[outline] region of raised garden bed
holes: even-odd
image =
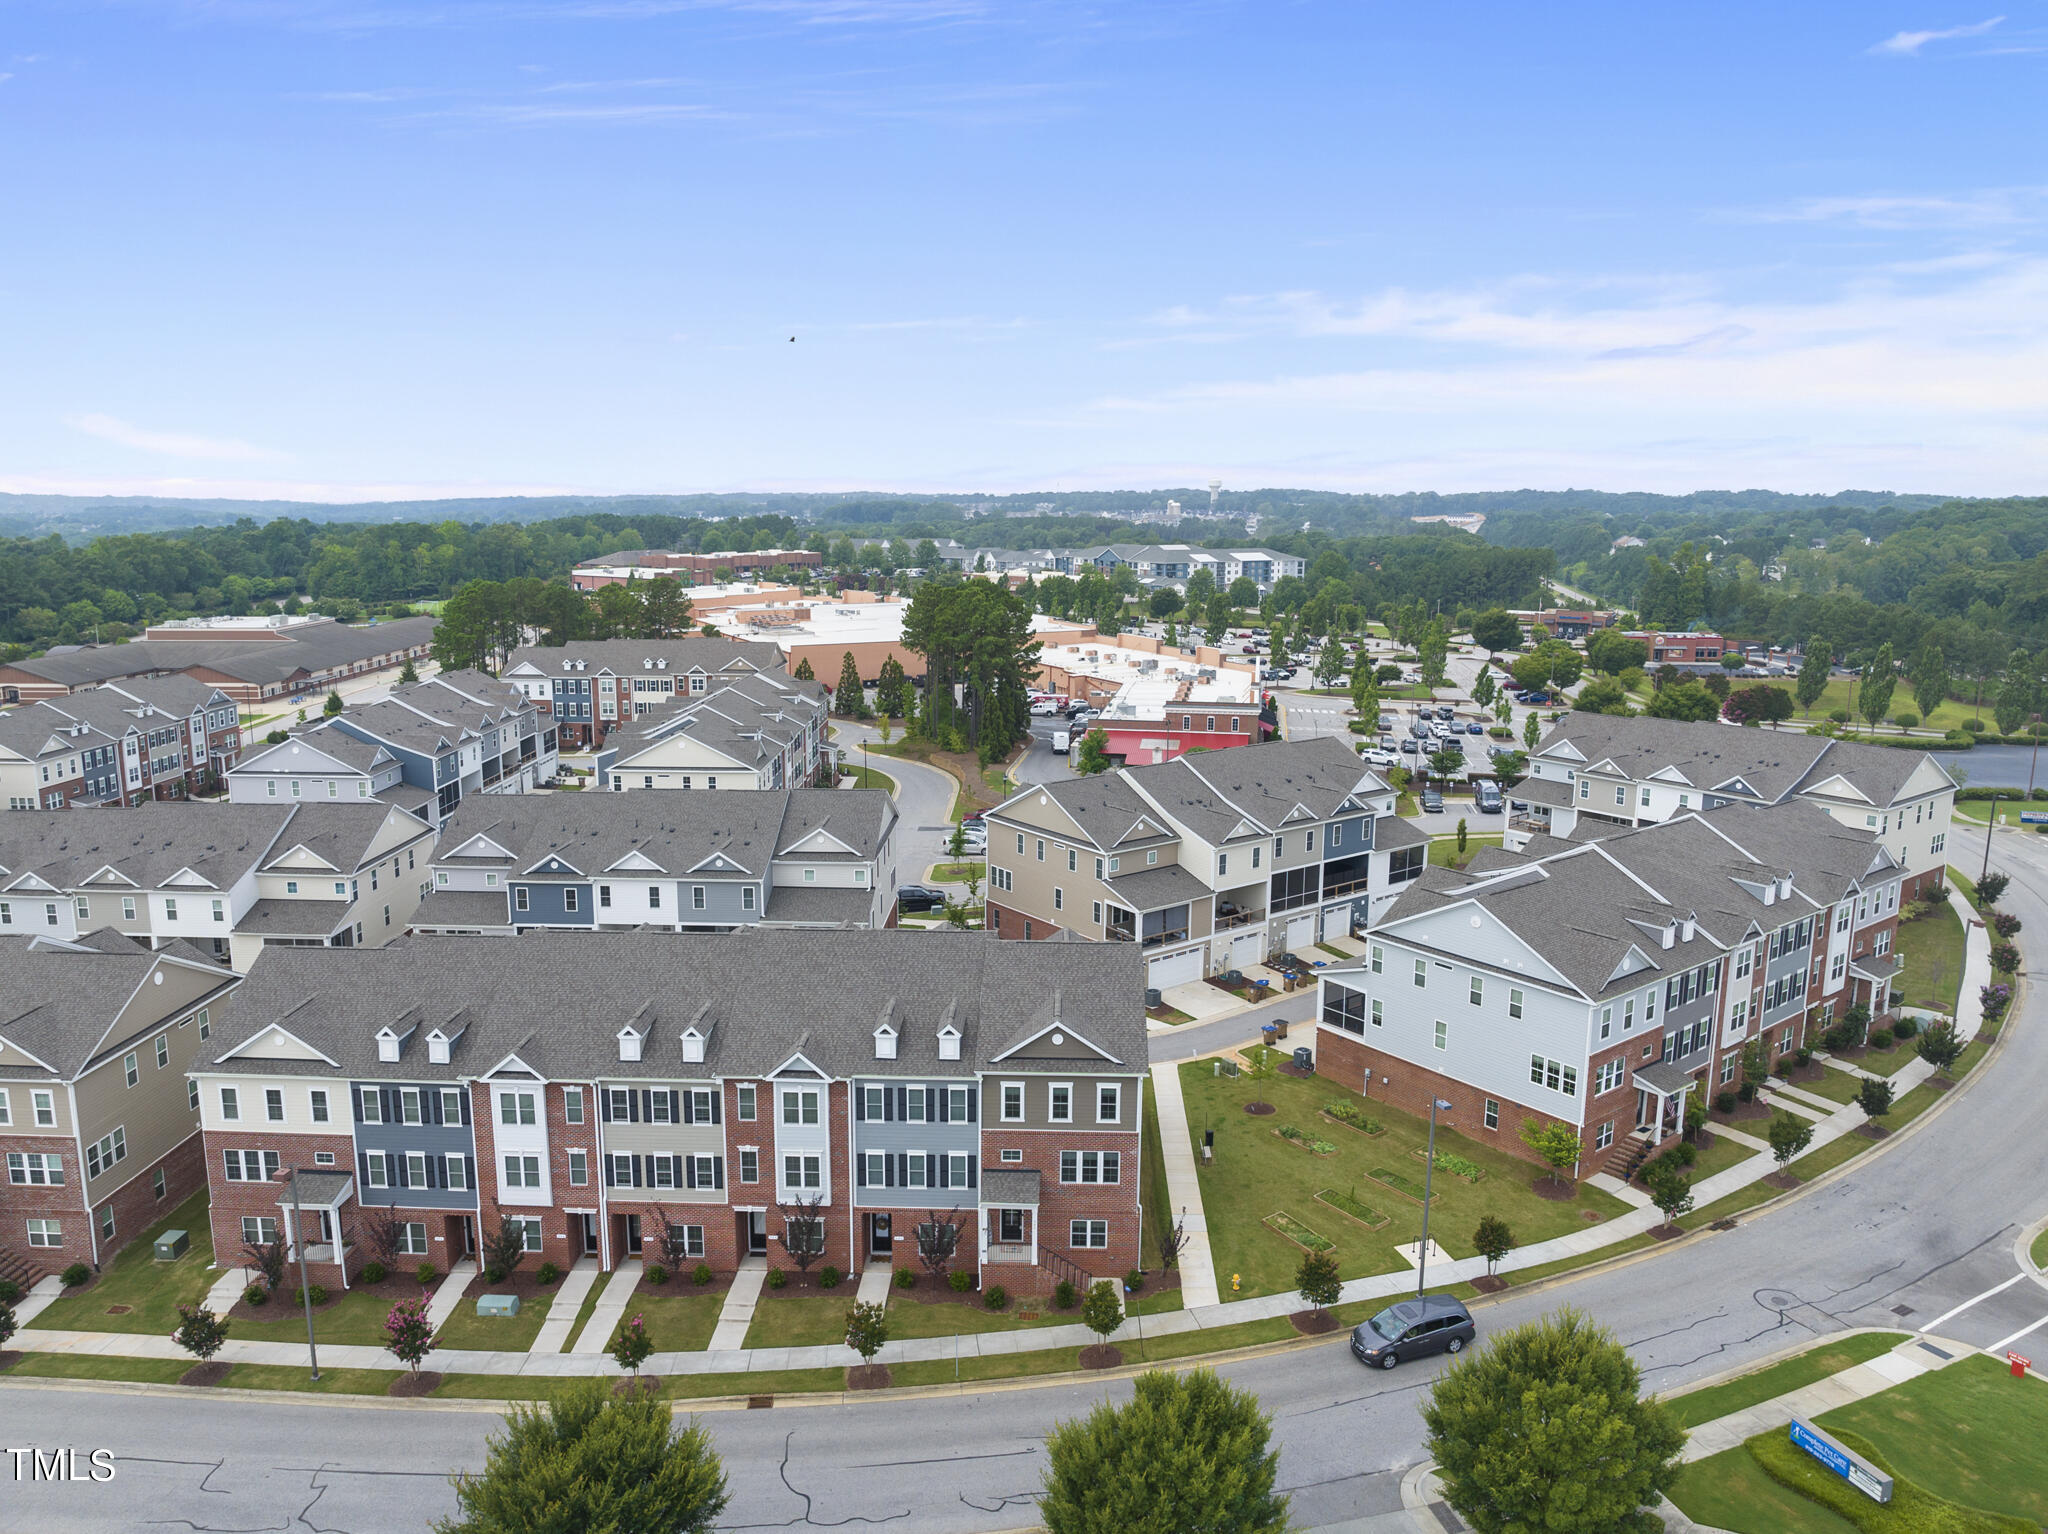
[[[1435,1169],[1475,1184],[1483,1178],[1485,1171],[1474,1162],[1451,1152],[1439,1150],[1434,1157]],[[1411,1153],[1418,1159],[1428,1159],[1426,1150],[1418,1149]]]
[[[1373,1230],[1384,1228],[1389,1222],[1391,1217],[1374,1209],[1346,1193],[1340,1193],[1333,1189],[1324,1189],[1316,1193],[1316,1199]]]
[[[1287,1143],[1310,1154],[1321,1156],[1334,1154],[1337,1147],[1330,1142],[1316,1139],[1292,1125],[1276,1128],[1272,1133]]]
[[[1345,1103],[1340,1102],[1327,1105],[1321,1110],[1323,1116],[1333,1122],[1344,1125],[1357,1132],[1370,1136],[1377,1136],[1385,1133],[1385,1126],[1362,1111]]]
[[[1335,1243],[1284,1212],[1276,1212],[1264,1218],[1263,1223],[1270,1229],[1306,1251],[1318,1253],[1333,1253],[1336,1249]]]
[[[1382,1168],[1372,1168],[1369,1172],[1370,1177],[1398,1193],[1418,1203],[1422,1201],[1423,1191],[1420,1185],[1400,1172]]]

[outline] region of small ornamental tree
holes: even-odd
[[[424,1290],[420,1298],[400,1300],[393,1305],[384,1322],[387,1336],[386,1348],[412,1371],[417,1371],[427,1355],[437,1348],[427,1297]]]
[[[1174,1271],[1178,1266],[1178,1259],[1186,1244],[1187,1238],[1184,1210],[1182,1216],[1170,1223],[1162,1221],[1158,1225],[1156,1237],[1162,1271]]]
[[[856,1302],[846,1313],[845,1343],[867,1364],[888,1340],[887,1307],[881,1303]]]
[[[1486,1259],[1488,1276],[1492,1276],[1495,1272],[1498,1262],[1516,1248],[1517,1243],[1508,1224],[1496,1216],[1488,1215],[1482,1217],[1472,1237],[1474,1250]]]
[[[1106,752],[1107,742],[1106,731],[1099,726],[1088,729],[1082,739],[1079,752],[1074,764],[1074,770],[1080,775],[1091,776],[1100,774],[1108,770],[1111,764]]]
[[[668,1207],[657,1205],[656,1216],[658,1223],[657,1243],[663,1262],[671,1272],[680,1272],[691,1259],[690,1244],[690,1227],[674,1220]]]
[[[1114,1284],[1108,1280],[1099,1280],[1089,1288],[1082,1310],[1082,1320],[1104,1343],[1122,1324],[1125,1316]]]
[[[793,674],[794,679],[801,681],[816,681],[815,673],[808,658],[808,656],[799,660],[797,667]]]
[[[1766,1134],[1775,1160],[1781,1171],[1810,1145],[1813,1137],[1813,1127],[1810,1122],[1796,1115],[1782,1111],[1774,1115]]]
[[[1652,1201],[1664,1216],[1668,1225],[1693,1209],[1694,1199],[1690,1179],[1674,1157],[1659,1157],[1644,1168],[1642,1177]]]
[[[1942,1018],[1932,1023],[1921,1032],[1917,1046],[1919,1057],[1928,1062],[1944,1080],[1965,1047],[1950,1019]]]
[[[2010,884],[2010,876],[2002,872],[1986,873],[1976,886],[1976,903],[1980,910],[1993,906],[2003,896]]]
[[[808,1198],[801,1197],[777,1204],[785,1221],[783,1244],[786,1252],[800,1273],[807,1273],[810,1267],[824,1253],[826,1233],[823,1214],[824,1197],[821,1193]]]
[[[637,1377],[641,1366],[654,1350],[654,1344],[646,1329],[643,1316],[636,1314],[621,1325],[612,1339],[608,1350],[617,1364]]]
[[[1466,852],[1468,847],[1468,826],[1466,818],[1462,817],[1457,822],[1455,833],[1456,852],[1462,857]]]
[[[958,1206],[944,1214],[928,1210],[925,1219],[914,1227],[916,1254],[920,1263],[934,1279],[943,1278],[958,1250],[962,1225]]]
[[[404,1234],[403,1223],[396,1216],[395,1205],[380,1206],[366,1205],[358,1209],[357,1226],[359,1237],[374,1259],[388,1269],[395,1266]]]
[[[1038,1516],[1049,1534],[1183,1534],[1194,1530],[1233,1534],[1276,1534],[1288,1527],[1288,1497],[1275,1491],[1279,1452],[1269,1447],[1270,1421],[1251,1392],[1236,1389],[1205,1368],[1181,1373],[1149,1372],[1136,1379],[1133,1398],[1123,1405],[1102,1404],[1083,1418],[1059,1423],[1047,1437],[1047,1465]]]
[[[413,659],[408,657],[403,666],[398,680],[401,685],[415,683],[419,680],[417,668]]]
[[[517,1269],[525,1254],[525,1228],[523,1222],[501,1216],[495,1228],[486,1233],[482,1245],[485,1278],[487,1283],[501,1283]]]
[[[507,1531],[627,1528],[671,1534],[711,1534],[729,1501],[729,1488],[707,1432],[695,1422],[677,1418],[668,1402],[640,1391],[615,1399],[601,1380],[569,1383],[544,1404],[512,1406],[503,1435],[490,1440],[486,1466],[479,1474],[458,1473],[453,1483],[461,1516],[436,1524],[437,1534],[503,1534]]]
[[[1564,1183],[1564,1174],[1578,1162],[1582,1149],[1578,1133],[1571,1125],[1556,1121],[1544,1121],[1524,1118],[1518,1131],[1521,1139],[1551,1170],[1551,1181],[1561,1187]]]
[[[1523,734],[1525,749],[1532,752],[1536,750],[1541,738],[1541,729],[1539,715],[1535,710],[1530,710],[1525,715]]]
[[[1306,1252],[1297,1269],[1297,1291],[1305,1302],[1319,1315],[1340,1297],[1342,1281],[1336,1257],[1328,1252]]]
[[[1891,1081],[1872,1077],[1863,1079],[1860,1084],[1857,1101],[1871,1123],[1876,1125],[1893,1108],[1894,1090]]]
[[[172,1340],[203,1362],[211,1359],[228,1340],[229,1323],[219,1317],[207,1306],[180,1304],[177,1308],[181,1323],[172,1333]],[[0,1332],[0,1345],[11,1335],[13,1316],[11,1310],[6,1315],[7,1329]]]
[[[245,1243],[244,1254],[247,1264],[258,1273],[266,1290],[274,1291],[283,1281],[287,1258],[286,1243],[281,1232],[267,1242]]]

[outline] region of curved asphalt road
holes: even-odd
[[[1613,1268],[1480,1308],[1482,1330],[1527,1320],[1567,1301],[1586,1309],[1629,1343],[1654,1388],[1670,1389],[1806,1339],[1853,1326],[1931,1327],[1936,1335],[1987,1348],[2048,1319],[2048,1287],[2021,1270],[2013,1249],[2026,1224],[2048,1213],[2048,1138],[2038,1133],[2048,1076],[2041,998],[2030,991],[1992,1065],[1878,1156],[1780,1207]],[[177,1397],[122,1395],[91,1387],[44,1389],[0,1383],[9,1446],[112,1448],[119,1474],[106,1485],[8,1485],[0,1494],[0,1526],[58,1531],[109,1528],[393,1530],[418,1527],[453,1508],[445,1473],[479,1463],[492,1413],[207,1399],[202,1418]],[[960,1395],[707,1414],[735,1491],[725,1527],[989,1531],[1030,1524],[1048,1425],[1129,1390],[1122,1382],[1065,1382]],[[1226,1375],[1259,1393],[1272,1413],[1296,1520],[1310,1526],[1398,1508],[1400,1472],[1423,1457],[1417,1401],[1437,1366],[1368,1373],[1353,1364],[1340,1340],[1227,1364]],[[2006,904],[2036,936],[2048,932],[2048,846],[2015,833],[2000,835],[1998,861],[2015,875]],[[2048,1323],[2017,1344],[2048,1349]],[[1189,1041],[1176,1033],[1154,1044],[1178,1055]],[[1248,1033],[1254,1018],[1216,1026]]]

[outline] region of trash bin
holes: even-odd
[[[1271,1046],[1275,1041],[1277,1035],[1276,1026],[1269,1024],[1263,1026],[1261,1030],[1262,1037],[1266,1045]]]
[[[1314,1068],[1313,1059],[1313,1049],[1309,1046],[1305,1045],[1296,1047],[1293,1052],[1293,1060],[1296,1067],[1304,1071],[1312,1073]]]
[[[1285,1040],[1288,1036],[1289,1023],[1285,1019],[1277,1021],[1275,1025],[1277,1032],[1277,1038]]]

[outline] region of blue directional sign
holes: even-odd
[[[1868,1460],[1848,1449],[1829,1435],[1804,1421],[1794,1418],[1790,1424],[1790,1439],[1793,1445],[1807,1453],[1825,1467],[1878,1503],[1890,1503],[1893,1493],[1893,1479]]]

